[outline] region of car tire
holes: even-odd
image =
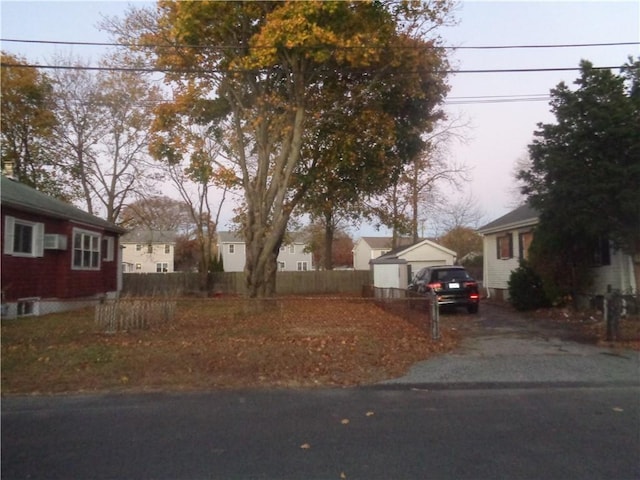
[[[467,309],[468,313],[473,314],[477,314],[479,310],[479,305],[477,304],[471,304],[467,306]]]

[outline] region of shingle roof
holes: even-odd
[[[539,216],[539,212],[528,204],[525,204],[519,207],[478,229],[478,232],[483,233],[489,233],[493,231],[498,231],[505,229],[537,223]]]
[[[366,237],[360,237],[373,249],[382,249],[391,248],[393,237]],[[410,245],[414,243],[411,238],[407,237],[400,237],[397,242],[399,246],[406,246]]]
[[[114,224],[82,210],[70,204],[55,198],[49,196],[17,181],[6,177],[2,175],[0,181],[0,203],[4,206],[9,206],[16,209],[27,212],[44,215],[48,217],[73,221],[77,223],[98,227],[110,232],[122,233],[126,232],[126,230]]]
[[[176,233],[172,231],[144,230],[135,230],[122,236],[121,241],[122,244],[131,243],[141,244],[142,243],[146,244],[151,243],[176,243]]]

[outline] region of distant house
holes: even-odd
[[[122,254],[123,272],[128,273],[165,273],[174,272],[174,260],[176,240],[176,234],[170,231],[136,230],[123,235],[121,242],[123,250]]]
[[[483,284],[487,291],[487,295],[504,300],[508,299],[508,281],[512,271],[518,268],[521,259],[527,259],[529,248],[535,234],[535,227],[539,221],[539,213],[530,206],[525,204],[478,229],[483,238],[484,266]],[[607,292],[608,287],[626,292],[638,292],[634,274],[633,260],[631,256],[613,248],[610,242],[604,240],[594,252],[594,282],[589,292],[583,292],[588,295],[601,295]]]
[[[353,248],[353,264],[354,270],[370,270],[370,261],[387,253],[392,249],[392,237],[370,237],[361,237],[355,244]],[[410,245],[413,241],[408,238],[401,238],[397,240],[400,246]]]
[[[67,310],[93,304],[105,297],[116,297],[121,287],[119,238],[126,230],[9,178],[2,176],[0,186],[2,256],[1,284],[2,292],[2,316],[11,318],[16,316],[37,315]]]
[[[379,287],[406,288],[413,274],[424,267],[455,264],[457,253],[430,240],[426,239],[415,243],[396,248],[370,261],[374,278],[374,286]]]
[[[312,253],[307,250],[307,245],[304,236],[298,233],[289,233],[286,237],[290,240],[281,246],[277,259],[279,271],[308,271],[313,269]],[[223,263],[224,272],[240,272],[244,271],[246,260],[246,247],[244,239],[239,235],[233,232],[218,232],[218,247]]]

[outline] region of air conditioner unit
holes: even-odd
[[[67,250],[67,239],[66,235],[58,234],[44,234],[44,249],[53,250]]]

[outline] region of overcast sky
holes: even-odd
[[[512,200],[513,172],[515,162],[525,155],[537,122],[553,122],[545,96],[561,81],[571,84],[578,76],[578,71],[531,72],[523,73],[458,73],[450,79],[451,89],[446,109],[451,117],[462,117],[471,125],[466,131],[466,142],[451,145],[450,155],[471,168],[472,180],[465,189],[476,198],[486,223],[509,211]],[[640,1],[573,2],[461,2],[456,10],[458,25],[440,31],[447,45],[459,47],[598,44],[630,42],[640,42]],[[102,15],[122,15],[129,2],[48,1],[44,2],[18,1],[0,1],[2,39],[13,39],[83,42],[104,42],[110,39],[95,27]],[[582,58],[599,67],[613,67],[623,65],[629,56],[640,57],[640,45],[546,48],[460,49],[451,54],[453,65],[460,70],[577,68]],[[2,41],[2,50],[21,55],[33,62],[47,62],[56,53],[92,59],[95,63],[102,51],[96,47],[67,46],[18,43]],[[387,233],[364,228],[360,234],[374,235]],[[441,201],[453,201],[460,195],[452,193]]]

